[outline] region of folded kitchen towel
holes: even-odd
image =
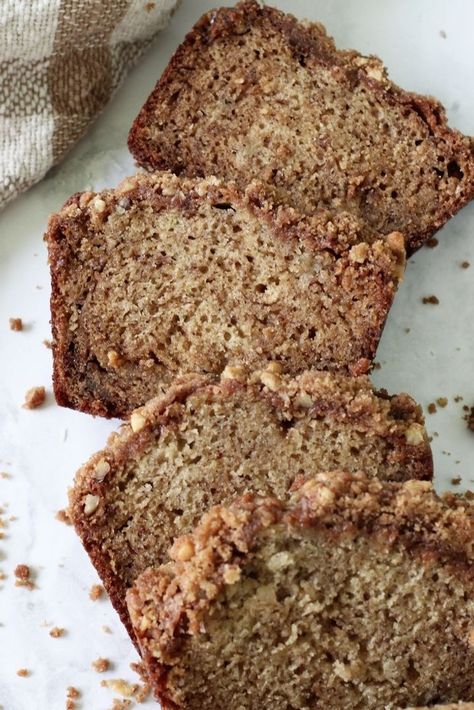
[[[0,209],[17,194],[41,179],[50,167],[55,164],[83,133],[90,122],[105,105],[129,68],[149,45],[158,31],[166,25],[177,0],[44,0],[2,0],[0,15]]]

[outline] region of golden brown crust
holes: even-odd
[[[192,216],[202,202],[249,212],[268,225],[277,238],[298,248],[299,243],[310,253],[328,254],[334,281],[341,292],[353,292],[357,288],[367,302],[366,314],[357,321],[354,334],[347,348],[349,361],[338,361],[339,354],[325,355],[319,366],[323,369],[349,370],[353,376],[367,372],[374,355],[397,286],[403,275],[405,260],[404,240],[401,234],[395,232],[381,239],[363,222],[346,213],[334,213],[322,210],[311,216],[300,215],[280,202],[276,193],[269,192],[259,181],[252,182],[242,194],[233,183],[226,184],[214,178],[203,180],[185,179],[165,173],[153,175],[139,174],[124,180],[116,190],[77,194],[70,198],[59,213],[51,217],[45,238],[48,244],[52,286],[51,303],[54,369],[53,374],[55,396],[59,404],[97,415],[123,417],[152,397],[177,376],[200,369],[187,361],[171,367],[163,365],[154,351],[155,343],[150,341],[151,363],[159,362],[156,376],[140,358],[125,362],[111,345],[108,362],[100,361],[91,343],[81,344],[77,335],[78,322],[71,323],[71,313],[78,310],[80,316],[83,301],[92,293],[96,282],[107,262],[106,250],[98,256],[94,272],[74,298],[71,294],[77,272],[82,274],[90,268],[79,253],[82,244],[102,234],[110,216],[144,205],[159,213],[173,208]],[[300,341],[297,356],[300,371],[316,362],[313,349],[306,354]],[[203,370],[218,375],[221,369],[210,359]],[[254,342],[249,340],[247,356],[265,358],[250,350]],[[366,294],[360,284],[364,282],[371,285]],[[228,350],[227,357],[235,357],[233,350]],[[306,346],[313,347],[309,338]],[[324,298],[331,299],[330,291]]]
[[[157,696],[169,708],[182,707],[172,685],[168,685],[168,675],[175,664],[179,664],[181,643],[184,638],[205,632],[204,619],[224,588],[238,583],[245,564],[259,545],[264,532],[276,525],[295,530],[314,530],[336,543],[339,539],[367,537],[379,548],[381,556],[395,550],[402,550],[422,565],[436,565],[462,582],[468,595],[474,591],[474,550],[472,544],[474,532],[474,507],[453,496],[445,499],[439,499],[429,482],[408,481],[403,484],[383,482],[367,477],[362,473],[329,472],[307,480],[296,492],[291,501],[285,504],[272,498],[259,498],[249,494],[229,508],[216,507],[204,516],[192,534],[177,539],[170,551],[171,562],[158,568],[150,568],[140,576],[127,595],[127,603],[142,655],[149,667]]]
[[[71,488],[69,513],[76,530],[101,577],[114,606],[130,632],[130,622],[123,598],[127,582],[123,579],[121,570],[115,570],[104,541],[107,517],[113,502],[107,499],[115,480],[122,471],[133,466],[151,446],[158,446],[161,431],[170,425],[178,426],[186,412],[180,405],[197,394],[200,402],[237,398],[239,392],[247,390],[268,404],[269,408],[281,412],[281,416],[288,424],[300,417],[317,420],[324,419],[329,429],[346,425],[366,434],[367,438],[386,443],[388,451],[388,461],[396,478],[432,479],[432,458],[420,407],[407,395],[403,394],[390,397],[385,391],[374,392],[367,377],[352,378],[326,373],[308,372],[295,379],[274,371],[275,367],[261,372],[249,372],[242,368],[226,368],[219,383],[209,377],[193,376],[183,378],[172,387],[165,396],[157,397],[131,415],[130,423],[111,436],[107,447],[93,456],[77,473],[74,488]]]
[[[352,50],[338,51],[322,25],[315,23],[300,22],[295,18],[270,7],[262,6],[251,0],[247,0],[232,8],[224,7],[205,14],[188,34],[176,52],[152,93],[136,118],[129,135],[129,148],[139,163],[150,170],[169,169],[178,174],[203,175],[203,162],[194,143],[187,157],[187,138],[180,134],[178,143],[152,139],[149,130],[155,121],[165,121],[159,107],[166,102],[166,110],[176,110],[176,86],[181,81],[185,84],[196,65],[195,58],[205,52],[214,44],[229,42],[259,26],[264,32],[281,34],[295,63],[295,72],[302,66],[316,73],[320,65],[330,69],[340,77],[342,83],[365,86],[368,92],[387,106],[399,108],[404,121],[419,123],[420,129],[436,144],[445,161],[435,165],[432,170],[446,170],[451,183],[444,195],[436,195],[440,205],[432,204],[432,218],[424,225],[413,223],[413,216],[405,213],[403,222],[394,227],[406,233],[409,252],[416,250],[456,212],[474,197],[474,145],[472,140],[448,127],[444,108],[436,99],[404,91],[387,79],[387,71],[375,56],[365,57]],[[368,219],[371,206],[370,202],[378,187],[367,175],[363,189],[367,199]],[[413,169],[419,165],[415,146],[412,154]],[[229,165],[230,175],[225,176],[236,178]],[[385,167],[379,164],[374,174]],[[387,203],[385,210],[389,214],[391,207]],[[217,168],[211,172],[218,173]]]

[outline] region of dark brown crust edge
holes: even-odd
[[[410,481],[400,484],[388,483],[368,478],[362,473],[330,472],[306,481],[290,501],[285,504],[274,499],[248,495],[229,508],[218,506],[204,515],[192,534],[177,539],[170,551],[171,562],[158,568],[150,568],[141,575],[127,595],[128,606],[143,658],[147,665],[157,698],[169,709],[176,710],[181,706],[168,682],[168,674],[180,658],[180,640],[201,632],[201,622],[224,587],[236,583],[247,558],[258,545],[259,534],[275,524],[282,524],[291,529],[312,529],[336,542],[340,536],[367,536],[383,550],[404,549],[409,556],[423,565],[437,562],[465,584],[470,594],[474,589],[474,573],[472,539],[474,532],[474,506],[453,495],[438,499],[431,483]],[[141,626],[144,610],[151,605],[160,625],[153,623],[150,629]]]
[[[336,50],[333,40],[325,34],[323,28],[315,23],[305,27],[292,15],[284,13],[274,8],[260,5],[256,0],[245,0],[234,7],[225,7],[212,10],[201,17],[178,48],[133,123],[128,136],[128,147],[138,164],[149,170],[171,170],[177,174],[182,173],[192,177],[194,172],[176,161],[171,165],[169,159],[156,149],[151,149],[143,134],[153,116],[155,108],[160,102],[160,95],[172,81],[175,73],[188,63],[190,55],[200,47],[210,43],[220,36],[236,34],[240,24],[248,25],[266,19],[278,28],[287,38],[289,43],[306,56],[313,55],[325,63],[342,63],[342,57],[361,56],[353,50]],[[463,191],[430,227],[416,234],[407,235],[407,254],[410,255],[419,248],[455,214],[474,197],[474,139],[466,137],[459,131],[449,127],[444,107],[434,98],[406,91],[386,79],[383,84],[369,77],[361,70],[358,75],[375,93],[381,93],[388,102],[410,108],[428,126],[430,133],[446,141],[457,155],[471,165],[470,187]]]
[[[111,480],[117,470],[130,459],[139,457],[150,441],[159,437],[160,429],[168,423],[174,415],[166,412],[175,403],[185,402],[187,398],[198,392],[214,391],[218,387],[223,396],[230,397],[238,390],[248,386],[258,389],[262,398],[266,398],[273,408],[284,408],[284,401],[279,393],[261,384],[250,384],[233,379],[223,379],[219,385],[210,377],[191,376],[176,382],[166,395],[152,400],[138,411],[147,423],[141,431],[134,432],[129,424],[122,426],[121,430],[110,437],[107,447],[97,453],[77,472],[74,486],[69,492],[69,513],[76,531],[93,564],[102,580],[112,603],[133,641],[134,636],[125,602],[121,580],[114,574],[109,560],[102,546],[100,531],[84,513],[84,497],[88,494],[101,496],[103,484],[94,477],[97,464],[105,460],[110,466],[107,481]],[[406,465],[412,478],[431,481],[433,473],[432,453],[425,432],[422,443],[411,445],[406,441],[406,434],[398,432],[387,432],[387,437],[391,439],[394,449],[401,458],[401,465]],[[419,424],[418,431],[422,430],[423,420],[420,408],[408,395],[396,395],[391,397],[384,391],[373,391],[373,396],[382,400],[390,400],[392,413],[387,417],[387,426],[392,416],[394,422],[399,421],[402,429],[405,422]],[[316,409],[313,416],[337,416],[337,407],[331,412],[328,401],[322,398],[315,401]],[[313,377],[320,379],[327,377],[324,373],[306,373],[298,379],[302,386]],[[364,411],[356,411],[351,416],[363,427]],[[369,384],[368,378],[361,377],[362,383]]]
[[[346,259],[349,267],[351,243],[343,243],[340,237],[344,228],[351,227],[350,239],[364,241],[362,235],[367,228],[361,220],[347,213],[341,212],[332,214],[326,210],[320,210],[312,216],[302,215],[278,201],[277,196],[258,181],[253,181],[244,192],[239,191],[233,182],[228,183],[212,178],[203,180],[180,178],[166,172],[153,175],[139,174],[125,179],[118,188],[97,193],[76,193],[65,204],[60,212],[51,216],[45,236],[48,247],[52,291],[50,300],[53,343],[53,383],[56,400],[60,405],[99,416],[124,418],[130,414],[132,407],[127,407],[115,401],[105,401],[97,397],[85,396],[73,386],[77,381],[77,372],[72,376],[68,373],[71,368],[68,347],[68,315],[64,307],[60,286],[68,270],[68,262],[74,259],[74,245],[68,245],[63,229],[73,224],[77,226],[77,240],[90,223],[88,207],[98,194],[106,203],[103,220],[123,196],[132,201],[147,201],[158,212],[167,208],[176,207],[191,214],[198,202],[229,203],[249,211],[268,225],[279,239],[306,239],[314,244],[315,250],[328,250],[338,258]],[[379,327],[368,330],[359,359],[347,365],[351,374],[358,375],[366,372],[375,354],[405,263],[404,239],[400,233],[394,232],[369,245],[367,257],[374,265],[369,277],[377,281],[380,298],[376,305],[380,316]],[[334,221],[332,233],[325,233],[321,225],[329,219]],[[389,255],[393,263],[379,264],[379,258],[383,263],[384,255]]]

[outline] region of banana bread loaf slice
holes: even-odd
[[[128,606],[138,642],[156,692],[164,710],[254,709],[391,710],[413,704],[474,700],[474,517],[472,505],[454,499],[440,500],[429,482],[386,483],[360,474],[335,473],[319,475],[303,484],[289,503],[248,495],[231,507],[216,507],[204,516],[193,533],[176,540],[170,552],[173,562],[145,571],[127,594]]]
[[[47,234],[52,280],[51,310],[52,314],[55,395],[59,404],[103,416],[124,416],[159,393],[176,376],[192,372],[220,374],[225,365],[243,362],[257,368],[270,360],[278,360],[293,374],[311,367],[362,374],[368,370],[404,266],[404,240],[398,232],[383,238],[350,214],[321,212],[307,218],[276,202],[256,182],[243,193],[216,180],[185,180],[169,174],[130,177],[116,190],[75,195],[58,214],[51,218]]]
[[[386,70],[377,57],[365,57],[354,51],[338,51],[320,24],[302,22],[275,9],[252,2],[243,2],[235,7],[216,9],[203,16],[181,45],[135,121],[129,136],[129,148],[140,164],[151,169],[167,169],[190,176],[209,175],[235,179],[242,187],[256,176],[288,194],[289,203],[306,213],[322,206],[350,211],[384,233],[397,229],[406,234],[409,250],[415,250],[474,196],[474,142],[448,126],[444,109],[435,99],[405,92],[388,80]]]
[[[398,480],[432,478],[432,459],[420,409],[407,394],[390,397],[385,392],[374,392],[367,377],[354,378],[310,371],[294,379],[279,374],[273,364],[269,370],[247,375],[242,368],[226,368],[219,383],[212,382],[210,378],[188,378],[171,388],[165,396],[154,400],[132,414],[129,424],[112,437],[107,448],[95,455],[78,473],[70,497],[70,516],[120,616],[130,630],[125,604],[125,591],[146,567],[162,562],[174,537],[192,529],[199,517],[212,505],[230,502],[250,489],[264,495],[284,496],[292,484],[302,476],[339,467],[353,471],[363,467],[369,475]]]

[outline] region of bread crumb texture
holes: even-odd
[[[45,386],[36,386],[29,389],[26,393],[23,408],[28,409],[35,409],[41,406],[45,401],[46,395]]]
[[[21,318],[10,318],[9,321],[9,325],[11,330],[14,331],[19,332],[23,330],[23,322]]]
[[[448,127],[444,108],[435,99],[404,91],[391,82],[380,59],[350,50],[339,51],[320,23],[302,22],[271,7],[250,1],[204,14],[178,49],[132,127],[128,146],[139,163],[150,169],[167,169],[186,176],[211,175],[236,180],[241,187],[257,176],[283,193],[301,212],[311,212],[317,207],[348,210],[384,234],[397,229],[405,234],[411,251],[417,248],[474,196],[474,153],[471,139]]]
[[[95,455],[78,473],[70,497],[69,514],[105,586],[113,604],[130,630],[130,623],[124,601],[126,590],[146,567],[162,562],[174,537],[191,530],[205,510],[216,504],[227,504],[248,491],[281,497],[303,476],[334,468],[363,469],[370,475],[394,480],[429,479],[432,475],[432,459],[420,407],[406,394],[390,396],[385,392],[375,392],[367,376],[355,378],[311,371],[292,379],[274,365],[263,371],[227,368],[220,383],[209,377],[188,377],[138,411],[148,424],[138,431],[128,425],[111,438],[108,448]],[[180,551],[183,560],[193,553],[185,544]],[[106,476],[96,475],[105,460],[108,464]],[[96,500],[93,511],[87,506],[91,496]]]
[[[369,370],[389,308],[404,271],[405,257],[404,239],[400,233],[380,234],[349,213],[320,210],[308,217],[285,205],[277,194],[256,181],[242,190],[214,179],[190,180],[163,173],[130,177],[118,188],[100,193],[105,208],[97,213],[97,198],[91,192],[76,196],[50,221],[47,235],[52,281],[52,316],[55,396],[60,404],[95,414],[123,417],[165,389],[174,378],[189,373],[212,373],[218,377],[226,365],[261,368],[276,360],[284,369],[298,374],[308,368],[363,374]],[[136,431],[147,425],[138,415],[131,423]]]
[[[330,472],[305,481],[286,503],[249,494],[231,507],[216,507],[205,514],[193,533],[176,541],[170,552],[171,562],[142,573],[127,596],[134,629],[157,696],[164,708],[271,707],[280,710],[289,708],[368,709],[393,708],[474,699],[473,661],[474,611],[474,509],[469,502],[452,494],[438,499],[429,481],[383,482],[360,473]],[[183,561],[177,553],[183,543],[193,546],[194,556]]]

